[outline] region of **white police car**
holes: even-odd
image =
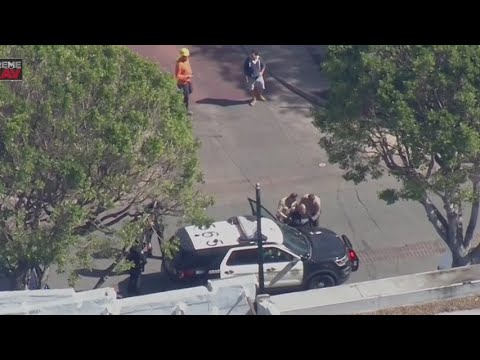
[[[293,228],[277,221],[269,211],[263,208],[263,214],[268,216],[261,219],[264,253],[264,280],[266,289],[282,289],[286,288],[305,289],[319,288],[338,285],[347,281],[352,271],[357,271],[359,264],[358,257],[346,235],[340,236],[330,230],[323,228]],[[165,259],[162,263],[163,270],[175,281],[185,281],[227,278],[243,275],[258,275],[258,251],[256,239],[256,216],[237,216],[224,221],[215,222],[208,228],[203,229],[193,226],[189,226],[179,229],[176,234],[180,244],[180,249],[172,260]]]

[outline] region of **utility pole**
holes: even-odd
[[[265,294],[264,283],[264,258],[263,243],[263,239],[261,223],[261,202],[260,189],[260,185],[258,182],[256,185],[256,207],[257,229],[257,233],[258,255],[258,262],[259,284],[259,294]]]

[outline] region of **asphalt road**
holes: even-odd
[[[240,46],[218,46],[162,45],[158,46],[131,46],[139,53],[152,59],[169,72],[173,69],[178,50],[184,46],[190,47],[195,89],[192,99],[193,121],[196,134],[202,140],[201,159],[206,181],[204,190],[215,195],[216,205],[209,211],[217,220],[251,211],[245,198],[255,196],[254,185],[258,181],[262,186],[262,196],[264,205],[271,210],[275,208],[279,198],[293,191],[302,194],[315,191],[322,199],[323,212],[321,219],[324,225],[338,232],[347,234],[359,252],[362,263],[361,269],[353,275],[351,281],[360,281],[434,270],[444,249],[427,220],[423,209],[414,203],[403,202],[390,207],[377,198],[377,192],[388,186],[396,185],[393,179],[388,177],[356,186],[343,180],[339,169],[329,164],[325,154],[318,145],[320,134],[312,125],[308,103],[267,76],[267,102],[251,107],[246,103],[248,96],[244,89],[242,63],[245,56]],[[311,73],[303,73],[298,69],[312,67],[306,62],[311,60],[298,54],[300,47],[290,46],[261,46],[267,62],[275,63],[275,76],[286,74],[284,80],[298,83],[302,76],[311,78]],[[288,63],[282,64],[281,58],[296,62],[287,69]],[[327,163],[327,167],[320,167],[319,163]],[[280,55],[275,59],[276,49]]]
[[[208,211],[214,218],[221,219],[250,212],[247,197],[255,197],[254,183],[260,182],[262,189],[263,204],[270,209],[275,209],[278,199],[294,191],[300,194],[314,192],[322,198],[321,222],[326,227],[349,236],[360,255],[361,269],[350,278],[352,282],[434,270],[444,248],[427,220],[423,209],[413,203],[403,202],[390,207],[377,198],[377,191],[396,183],[389,177],[356,186],[343,180],[339,168],[329,164],[327,157],[318,144],[320,133],[311,125],[310,104],[267,76],[267,102],[251,107],[246,103],[248,97],[244,89],[242,66],[245,55],[240,46],[188,46],[192,54],[191,62],[194,74],[194,90],[191,107],[195,132],[202,142],[201,160],[206,182],[203,189],[216,197],[216,205]],[[157,63],[166,70],[172,72],[178,50],[185,45],[129,46]],[[294,59],[296,68],[314,69],[308,59],[294,54],[300,47],[285,49],[278,45],[268,48],[267,63],[275,60],[275,75],[282,74],[282,60],[286,69],[288,56]],[[158,247],[155,243],[156,258],[150,260],[144,278],[144,288],[147,293],[167,290],[173,288],[159,272],[160,262]],[[78,287],[85,290],[97,282],[98,272],[84,273]],[[53,275],[51,282],[56,287],[66,286],[66,281],[60,276]],[[124,280],[125,276],[111,278],[106,285],[113,285]],[[298,82],[298,77],[310,75],[296,70],[294,79],[283,79]],[[100,269],[108,267],[108,261],[100,259],[96,265]],[[281,50],[282,57],[275,59],[275,48]],[[166,231],[173,232],[174,226]],[[319,163],[327,163],[324,168]]]

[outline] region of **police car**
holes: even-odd
[[[330,230],[323,228],[294,228],[279,222],[269,211],[262,207],[261,223],[264,253],[264,281],[266,290],[285,289],[312,289],[339,285],[347,281],[352,271],[358,271],[359,259],[348,238],[344,235],[340,236]],[[248,198],[252,209],[252,216],[236,216],[224,221],[215,222],[208,228],[189,226],[179,229],[175,236],[179,241],[179,250],[173,259],[162,261],[162,267],[172,280],[181,282],[197,280],[222,279],[245,275],[258,275],[257,223],[255,214],[256,202]]]

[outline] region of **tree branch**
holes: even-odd
[[[42,272],[40,281],[39,286],[40,289],[43,289],[47,284],[48,279],[50,270],[50,266],[46,265],[48,266],[45,266]]]
[[[457,245],[457,231],[458,221],[457,223],[458,218],[456,213],[454,209],[454,204],[444,199],[444,203],[445,209],[447,213],[448,224],[447,231],[447,244],[448,244],[454,247]]]
[[[433,169],[435,162],[435,156],[433,155],[431,155],[431,159],[429,164],[426,176],[426,180],[427,180],[431,177]]]
[[[446,220],[440,212],[436,207],[430,200],[427,196],[419,202],[424,206],[425,211],[427,212],[427,216],[429,220],[432,224],[437,232],[444,241],[448,244],[447,235],[448,224]]]
[[[471,264],[480,264],[480,242],[469,254],[469,260]]]
[[[445,163],[442,158],[440,154],[436,153],[434,156],[435,160],[439,166],[443,168],[445,164]]]
[[[135,217],[141,215],[141,211],[140,213],[138,212],[134,214],[131,214],[127,212],[107,223],[101,226],[105,227],[109,227],[119,222],[123,219],[128,216],[131,217]]]
[[[405,168],[409,169],[412,167],[411,164],[410,160],[408,157],[408,153],[407,151],[407,156],[404,152],[404,148],[401,142],[400,136],[396,131],[395,133],[395,143],[394,147],[396,150]]]
[[[114,218],[121,215],[126,212],[131,208],[134,203],[136,198],[134,198],[126,207],[119,211],[108,215],[103,216],[98,222],[99,223],[101,223],[106,220],[112,218]]]
[[[391,155],[388,146],[388,144],[383,136],[378,135],[370,131],[370,140],[377,150],[388,169],[395,171],[401,171],[402,169],[395,161]],[[378,128],[377,131],[381,131]],[[377,140],[373,139],[377,137]]]
[[[443,110],[444,110],[444,107],[442,103],[439,98],[437,89],[435,87],[434,89],[434,94],[437,101],[437,103],[440,109]]]
[[[480,206],[479,197],[479,181],[475,180],[473,183],[473,190],[475,198],[472,203],[471,212],[469,223],[467,227],[463,244],[467,251],[470,247],[472,238],[477,224],[479,213]]]
[[[95,228],[97,230],[105,234],[106,235],[113,235],[114,233],[114,231],[105,229],[103,227],[101,224],[99,225],[94,222],[90,222]]]
[[[462,203],[459,203],[458,208],[458,215],[457,232],[456,237],[457,235],[457,243],[460,244],[464,244],[463,231],[463,210]]]

